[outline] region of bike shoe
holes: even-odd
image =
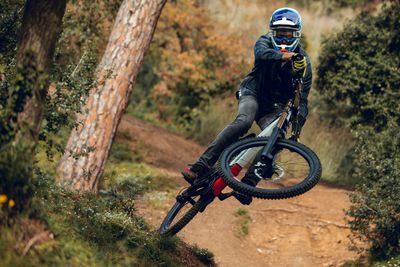
[[[250,205],[252,201],[252,197],[248,195],[243,194],[235,191],[234,193],[233,191],[233,195],[241,204],[246,205]]]
[[[181,173],[186,181],[192,185],[193,185],[194,181],[200,176],[190,168],[186,168],[186,169],[181,172]]]

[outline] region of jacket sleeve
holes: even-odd
[[[311,63],[308,57],[309,56],[306,56],[307,64],[306,70],[306,74],[303,80],[303,88],[300,96],[299,113],[299,123],[300,129],[301,129],[305,122],[308,114],[308,96],[311,88],[312,82],[312,70]]]
[[[270,37],[267,35],[262,35],[257,41],[254,48],[255,60],[281,60],[282,56],[285,52],[280,52],[274,49],[271,43]]]

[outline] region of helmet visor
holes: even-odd
[[[274,13],[271,18],[272,24],[272,26],[274,26],[274,22],[277,22],[283,20],[284,18],[291,21],[296,25],[300,22],[300,20],[299,15],[292,11],[287,9],[284,9]]]

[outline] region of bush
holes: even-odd
[[[357,188],[356,192],[352,194],[350,200],[354,204],[346,213],[353,219],[349,222],[352,230],[357,233],[360,238],[368,242],[370,246],[369,251],[374,259],[387,259],[391,256],[398,255],[400,251],[400,180],[398,179],[400,176],[400,135],[398,126],[393,125],[393,121],[389,121],[387,130],[381,132],[377,134],[373,129],[365,129],[357,132],[359,142],[356,148],[356,152],[359,156],[357,162],[357,175],[362,182]]]
[[[400,185],[399,181],[400,137],[400,102],[398,90],[400,86],[400,22],[397,17],[400,12],[400,1],[396,0],[385,4],[377,16],[371,16],[367,13],[363,13],[345,26],[342,31],[324,41],[318,68],[318,76],[316,80],[317,89],[336,115],[344,120],[347,126],[352,128],[357,141],[354,154],[355,174],[361,181],[355,193],[351,196],[351,200],[354,205],[348,210],[349,220],[352,230],[356,235],[370,244],[369,252],[372,258],[384,259],[400,253]]]

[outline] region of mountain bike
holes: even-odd
[[[222,152],[216,166],[212,167],[208,173],[195,180],[194,183],[176,196],[176,202],[166,216],[161,225],[159,231],[162,234],[174,235],[190,222],[198,212],[203,212],[207,206],[217,197],[222,201],[232,196],[243,194],[262,199],[282,199],[297,196],[306,192],[316,185],[321,176],[322,170],[320,161],[315,153],[309,148],[297,141],[299,136],[298,125],[298,110],[303,81],[301,76],[294,76],[292,80],[295,90],[293,98],[288,100],[282,113],[255,138],[254,134],[232,144]],[[258,181],[254,186],[242,181],[249,174]],[[226,193],[221,192],[228,186],[234,190]]]

